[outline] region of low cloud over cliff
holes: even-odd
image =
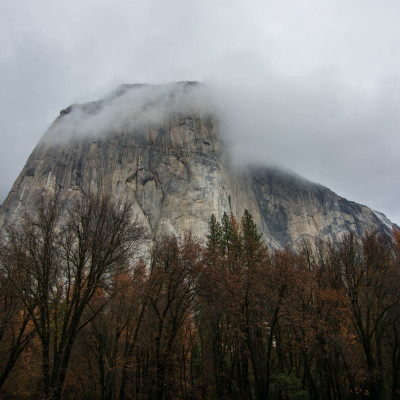
[[[400,222],[400,184],[397,172],[400,168],[399,154],[400,76],[399,28],[400,4],[394,1],[337,0],[289,1],[256,0],[250,3],[232,0],[194,2],[150,0],[141,4],[122,0],[98,0],[95,5],[74,0],[63,2],[22,0],[18,2],[3,2],[0,6],[1,53],[0,74],[2,78],[0,131],[2,139],[0,197],[4,199],[18,173],[38,140],[60,111],[72,103],[83,103],[98,98],[122,83],[163,83],[191,79],[203,82],[217,91],[212,97],[220,107],[224,135],[240,161],[267,161],[285,165],[310,179],[323,183],[342,195],[385,212],[396,222]],[[94,125],[104,130],[103,117],[92,118]],[[75,133],[91,130],[75,123]]]
[[[113,90],[103,98],[97,101],[81,104],[74,104],[65,109],[61,110],[60,115],[50,128],[43,139],[51,144],[67,144],[72,140],[78,140],[86,137],[101,138],[117,133],[126,132],[140,134],[150,129],[156,129],[168,119],[170,114],[177,113],[185,114],[192,111],[209,112],[216,112],[215,108],[212,104],[210,93],[205,86],[196,82],[179,82],[170,84],[159,85],[139,84],[124,84]]]
[[[391,87],[383,85],[373,94],[347,86],[333,71],[321,71],[308,77],[290,79],[273,73],[265,74],[261,80],[255,80],[250,77],[245,81],[214,80],[206,83],[186,82],[157,85],[124,84],[113,90],[99,101],[73,106],[62,111],[60,116],[45,137],[55,143],[65,143],[72,138],[77,139],[85,136],[100,137],[124,131],[141,133],[149,129],[157,129],[170,113],[186,113],[191,111],[216,114],[220,121],[220,134],[232,157],[233,164],[256,163],[286,167],[307,178],[333,188],[341,194],[354,193],[350,198],[367,203],[371,191],[380,186],[380,193],[375,196],[390,205],[398,200],[385,197],[397,182],[390,178],[391,170],[398,160],[395,140],[399,123],[393,114],[395,105],[400,99]]]

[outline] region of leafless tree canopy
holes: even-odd
[[[143,229],[132,220],[131,207],[128,202],[114,202],[109,198],[90,195],[79,196],[63,202],[58,198],[43,195],[38,199],[32,212],[26,213],[18,224],[10,227],[3,242],[1,258],[4,275],[9,280],[20,302],[21,308],[29,319],[30,331],[34,331],[38,336],[42,355],[43,393],[45,398],[59,398],[62,390],[74,342],[78,333],[102,310],[103,304],[92,307],[91,301],[97,290],[106,290],[113,276],[129,268],[129,261],[133,254],[135,242],[143,235]],[[21,339],[20,347],[26,345],[26,340]]]
[[[246,211],[239,223],[233,215],[224,215],[220,222],[212,215],[206,242],[202,244],[191,232],[180,238],[172,236],[156,240],[149,266],[142,261],[131,266],[135,243],[144,232],[132,220],[129,204],[88,196],[74,199],[63,204],[57,199],[41,198],[35,210],[7,231],[1,242],[0,286],[1,298],[0,323],[0,390],[4,399],[157,399],[234,399],[238,400],[303,399],[317,400],[374,399],[400,399],[400,233],[394,229],[392,239],[369,233],[360,242],[349,233],[338,246],[327,243],[305,244],[301,253],[290,250],[270,251],[264,245],[250,214]]]

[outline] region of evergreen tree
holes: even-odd
[[[231,221],[227,213],[225,211],[221,220],[221,228],[222,232],[221,239],[221,248],[223,252],[224,253],[228,253],[229,249],[229,245],[231,238],[232,234],[232,230]]]
[[[212,214],[210,219],[209,226],[209,234],[206,236],[208,240],[207,242],[207,246],[210,250],[213,249],[219,248],[221,246],[222,238],[222,228],[220,224],[217,220],[214,214]]]
[[[258,231],[257,227],[253,220],[252,216],[246,208],[245,210],[241,221],[241,225],[243,240],[246,242],[250,239],[256,242],[261,243],[261,240],[262,234],[259,234]]]

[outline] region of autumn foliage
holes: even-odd
[[[116,207],[109,199],[99,205],[94,199],[68,206],[69,224],[57,225],[62,214],[56,202],[41,203],[37,214],[28,215],[21,225],[11,227],[2,239],[0,279],[1,308],[0,321],[0,392],[3,399],[256,399],[400,399],[400,233],[394,229],[393,238],[367,233],[361,241],[349,233],[338,243],[304,243],[300,252],[289,248],[273,251],[267,249],[247,209],[239,222],[234,215],[223,215],[220,221],[211,215],[207,238],[203,243],[190,232],[180,238],[172,236],[157,239],[148,264],[140,261],[133,266],[131,247],[142,233],[139,227],[129,224],[129,205],[120,204]]]

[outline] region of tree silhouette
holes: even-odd
[[[96,317],[103,306],[88,311],[89,305],[98,288],[107,288],[107,281],[117,269],[125,267],[133,251],[132,244],[142,235],[142,230],[137,224],[132,222],[130,206],[127,202],[113,202],[108,198],[86,195],[74,198],[63,204],[57,197],[48,198],[44,195],[39,198],[31,212],[24,215],[20,223],[10,229],[7,236],[8,250],[15,267],[21,272],[16,289],[31,318],[41,343],[43,384],[43,396],[47,399],[60,399],[73,345],[77,335],[83,327]]]

